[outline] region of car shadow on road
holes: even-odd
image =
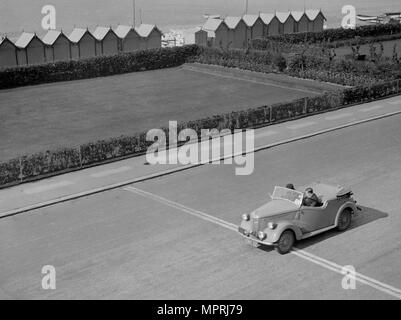
[[[347,232],[351,230],[356,229],[364,225],[377,221],[377,220],[386,218],[389,216],[388,214],[375,209],[361,206],[362,210],[359,214],[359,216],[353,219],[352,222],[351,227],[347,230],[343,232],[340,232],[335,229],[326,232],[304,240],[302,240],[296,243],[296,248],[303,249],[315,244]]]

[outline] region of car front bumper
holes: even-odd
[[[273,243],[265,241],[260,240],[256,235],[251,232],[248,231],[241,227],[239,227],[238,231],[242,237],[243,237],[248,240],[262,245],[271,246],[275,246],[275,243]]]

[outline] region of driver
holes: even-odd
[[[305,191],[305,193],[303,201],[303,205],[309,207],[319,207],[322,205],[317,196],[314,192],[312,188],[307,188]]]

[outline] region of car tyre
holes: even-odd
[[[346,230],[350,227],[352,219],[352,213],[350,209],[346,209],[344,210],[343,210],[339,217],[338,223],[337,230],[341,232]]]
[[[284,255],[290,252],[295,242],[295,237],[294,233],[290,230],[287,230],[283,232],[278,241],[276,246],[276,250],[282,255]]]

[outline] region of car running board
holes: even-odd
[[[308,233],[306,233],[302,235],[302,239],[306,239],[307,238],[312,237],[318,234],[323,233],[325,232],[333,229],[336,228],[336,225],[334,225],[321,229]]]

